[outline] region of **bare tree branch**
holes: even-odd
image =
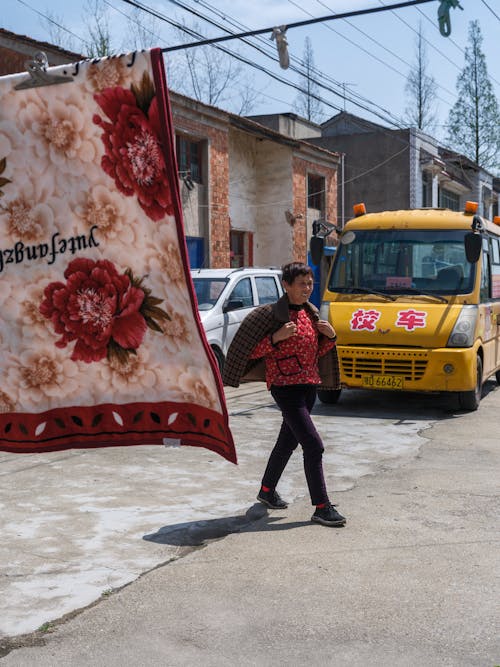
[[[432,133],[436,127],[437,117],[435,112],[436,88],[436,83],[434,78],[427,73],[427,60],[425,43],[423,39],[422,28],[420,23],[416,44],[416,55],[415,66],[408,75],[405,90],[409,99],[409,103],[406,109],[405,117],[410,124],[422,130]]]

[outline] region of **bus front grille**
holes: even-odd
[[[424,376],[427,365],[427,353],[413,353],[393,351],[389,352],[386,351],[382,352],[372,351],[361,353],[357,352],[353,354],[351,349],[348,353],[340,353],[340,362],[342,371],[345,377],[352,378],[360,378],[364,375],[375,375],[382,376],[386,375],[397,376],[402,376],[405,381],[416,381],[420,379]]]

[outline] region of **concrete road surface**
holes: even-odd
[[[279,491],[293,502],[285,512],[268,512],[253,500],[280,418],[261,385],[248,385],[227,394],[240,463],[237,468],[205,450],[146,447],[70,452],[21,457],[4,454],[0,458],[2,524],[0,596],[0,653],[2,665],[258,665],[500,665],[499,618],[498,480],[500,391],[490,382],[477,413],[459,413],[434,398],[397,394],[345,393],[338,406],[315,406],[315,420],[329,448],[325,460],[331,494],[349,521],[343,530],[312,525],[299,454],[291,462]]]

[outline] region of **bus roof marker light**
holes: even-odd
[[[494,216],[493,220],[494,224],[500,226],[500,216]]]
[[[473,201],[467,201],[465,202],[464,213],[467,215],[473,215],[477,213],[478,207],[478,203]]]
[[[361,216],[366,214],[366,207],[364,203],[357,203],[359,204],[354,204],[353,207],[354,216],[357,217]]]

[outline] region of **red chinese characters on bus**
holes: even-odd
[[[377,327],[377,323],[381,316],[381,312],[374,309],[365,310],[361,308],[353,312],[350,323],[351,331],[358,331],[362,330],[371,331],[376,331]],[[398,312],[395,326],[403,328],[409,331],[413,331],[419,328],[424,328],[426,325],[427,312],[423,311],[418,311],[412,308]]]
[[[376,324],[381,316],[381,312],[373,309],[368,310],[362,309],[358,309],[353,314],[350,322],[351,330],[355,331],[358,330],[363,330],[374,331],[376,328]]]
[[[399,311],[398,316],[396,322],[396,326],[404,328],[408,331],[412,331],[418,328],[422,328],[426,326],[426,321],[427,313],[424,311],[417,311],[413,309],[407,309],[409,310]]]

